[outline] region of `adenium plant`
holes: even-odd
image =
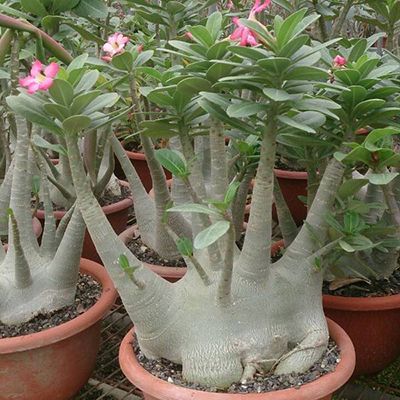
[[[382,151],[386,148],[379,141],[381,137],[392,134],[394,130],[372,130],[379,140],[349,145],[359,128],[385,128],[398,109],[390,105],[391,99],[383,82],[394,70],[377,57],[363,55],[374,42],[363,43],[329,56],[327,64],[322,60],[330,46],[337,44],[337,39],[322,43],[311,40],[306,30],[318,21],[319,16],[302,9],[285,18],[276,15],[270,28],[251,18],[236,21],[257,41],[243,47],[226,32],[223,15],[216,11],[204,22],[182,26],[181,21],[193,22],[195,12],[170,1],[166,7],[151,4],[138,6],[138,16],[159,26],[160,54],[126,45],[106,63],[95,64],[118,75],[103,86],[110,87],[117,81],[128,109],[133,111],[138,134],[147,157],[154,185],[154,199],[146,193],[116,137],[110,135],[111,144],[125,171],[135,198],[135,211],[143,241],[164,257],[183,257],[188,267],[186,277],[174,284],[164,281],[135,257],[112,230],[97,201],[86,173],[78,144],[80,136],[113,120],[98,110],[116,105],[118,95],[111,93],[99,95],[96,79],[89,88],[84,84],[95,70],[89,70],[84,58],[75,59],[64,76],[54,80],[47,97],[41,92],[10,97],[8,103],[19,114],[62,137],[65,142],[78,207],[105,266],[116,284],[127,311],[134,322],[140,346],[148,358],[165,358],[182,364],[184,377],[189,381],[225,389],[233,382],[251,380],[256,371],[274,371],[278,374],[307,371],[326,351],[329,337],[320,297],[326,257],[348,240],[346,234],[331,238],[332,218],[328,218],[344,178],[351,174],[343,161],[351,161],[348,150],[360,146],[368,152]],[[320,142],[334,136],[327,149],[318,153],[326,162],[315,178],[318,183],[309,203],[309,212],[304,225],[298,230],[282,204],[281,225],[288,247],[280,261],[271,262],[272,197],[279,198],[273,172],[278,144],[314,135]],[[237,247],[238,224],[235,210],[242,189],[248,187],[254,172],[255,176],[250,214],[242,250]],[[224,133],[238,139],[239,157],[228,155]],[[152,138],[169,139],[169,148],[155,150]],[[168,187],[163,167],[173,174],[172,190]],[[250,145],[258,141],[259,148],[253,152]],[[334,135],[327,135],[327,127],[334,127]],[[241,174],[233,166],[246,165]],[[254,11],[268,3],[257,2]],[[371,110],[371,104],[380,106],[378,111]]]

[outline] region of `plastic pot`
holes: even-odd
[[[277,169],[273,169],[276,176],[283,196],[297,225],[301,224],[306,217],[307,213],[307,207],[297,196],[307,196],[307,186],[308,182],[307,177],[307,172],[289,171]],[[275,221],[278,221],[277,213],[274,205],[273,207],[273,217]]]
[[[266,393],[239,394],[225,393],[212,393],[199,391],[177,386],[155,377],[141,366],[137,360],[132,346],[133,338],[133,329],[125,336],[120,347],[119,356],[119,360],[122,371],[131,383],[142,390],[145,400],[258,400],[330,400],[333,393],[346,383],[354,370],[355,360],[354,348],[349,337],[343,329],[332,321],[328,320],[328,324],[331,336],[339,346],[341,353],[341,360],[334,371],[310,383],[304,385],[299,388],[293,388]]]
[[[88,380],[94,368],[96,359],[100,344],[101,321],[114,303],[117,296],[114,286],[106,271],[101,265],[89,260],[81,259],[81,272],[89,274],[102,285],[102,292],[101,296],[95,305],[74,319],[61,325],[37,333],[11,338],[0,339],[0,400],[68,400],[81,389]]]
[[[355,347],[357,360],[354,376],[369,374],[374,374],[382,370],[395,360],[400,356],[400,294],[396,295],[381,297],[371,297],[367,298],[324,295],[323,300],[325,314],[340,325],[349,335]]]

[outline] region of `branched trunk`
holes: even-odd
[[[270,264],[270,254],[272,230],[272,216],[271,212],[273,200],[273,170],[275,162],[276,144],[277,124],[274,115],[270,115],[267,127],[263,135],[260,154],[260,159],[253,189],[251,210],[242,251],[238,265],[243,273],[253,275],[254,279],[266,279],[268,268]]]
[[[169,317],[170,313],[169,309],[173,293],[169,283],[145,267],[137,260],[126,246],[121,242],[104,215],[96,199],[92,193],[83,167],[75,137],[66,133],[66,138],[70,161],[71,169],[79,207],[97,251],[118,289],[122,299],[130,316],[137,320],[144,331],[152,335],[160,329]],[[144,282],[145,287],[141,290],[127,277],[121,268],[118,261],[119,256],[124,254],[127,258],[132,267],[139,267],[134,273],[139,281]]]

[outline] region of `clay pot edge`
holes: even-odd
[[[69,338],[86,329],[104,317],[115,301],[117,297],[117,293],[112,281],[104,267],[97,263],[87,259],[81,258],[80,265],[81,272],[89,274],[102,285],[102,294],[96,303],[89,309],[74,319],[55,327],[44,330],[36,333],[10,338],[6,338],[0,339],[0,354],[5,354],[24,351],[37,348]]]
[[[235,399],[252,400],[318,400],[333,393],[343,385],[352,375],[355,365],[355,352],[354,347],[350,339],[343,329],[337,324],[331,320],[327,319],[331,337],[337,342],[341,352],[341,360],[334,371],[325,375],[318,379],[302,386],[298,389],[294,388],[260,394],[256,393],[248,394],[217,393],[203,392],[177,386],[155,377],[144,369],[138,362],[134,353],[132,345],[134,329],[130,330],[121,343],[119,354],[119,361],[122,370],[129,380],[140,388],[146,393],[160,400],[185,400],[189,399],[204,400],[231,400]]]

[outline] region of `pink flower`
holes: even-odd
[[[256,38],[249,28],[245,27],[240,21],[238,17],[234,17],[232,20],[235,25],[237,25],[237,27],[234,31],[230,36],[230,39],[235,41],[240,40],[240,46],[255,46],[258,44]]]
[[[234,31],[230,36],[230,40],[240,40],[240,46],[256,46],[258,43],[256,38],[252,31],[241,23],[238,17],[234,17],[232,20],[237,27]],[[265,0],[262,4],[261,1],[263,0],[256,0],[250,12],[248,19],[255,19],[256,14],[258,14],[265,10],[270,4],[272,0]]]
[[[265,0],[263,4],[261,4],[261,0],[255,0],[255,2],[250,12],[249,18],[251,19],[253,17],[257,14],[261,13],[263,11],[270,5],[271,1],[272,0]]]
[[[230,11],[231,10],[234,8],[234,4],[233,4],[232,0],[229,0],[227,3],[227,7]]]
[[[19,84],[23,87],[28,88],[28,93],[32,94],[38,91],[46,91],[52,86],[54,78],[55,78],[60,68],[58,64],[54,62],[50,63],[46,68],[38,59],[33,64],[30,73],[27,77],[19,79]]]
[[[333,66],[338,68],[343,67],[347,64],[347,60],[343,57],[339,55],[337,55],[333,60]]]
[[[129,40],[129,38],[120,33],[117,32],[112,35],[108,37],[108,41],[104,44],[102,48],[105,53],[107,53],[101,58],[107,62],[111,61],[112,57],[123,52],[125,47]]]
[[[193,36],[191,32],[187,31],[186,33],[185,31],[185,35],[188,39],[193,40]]]

